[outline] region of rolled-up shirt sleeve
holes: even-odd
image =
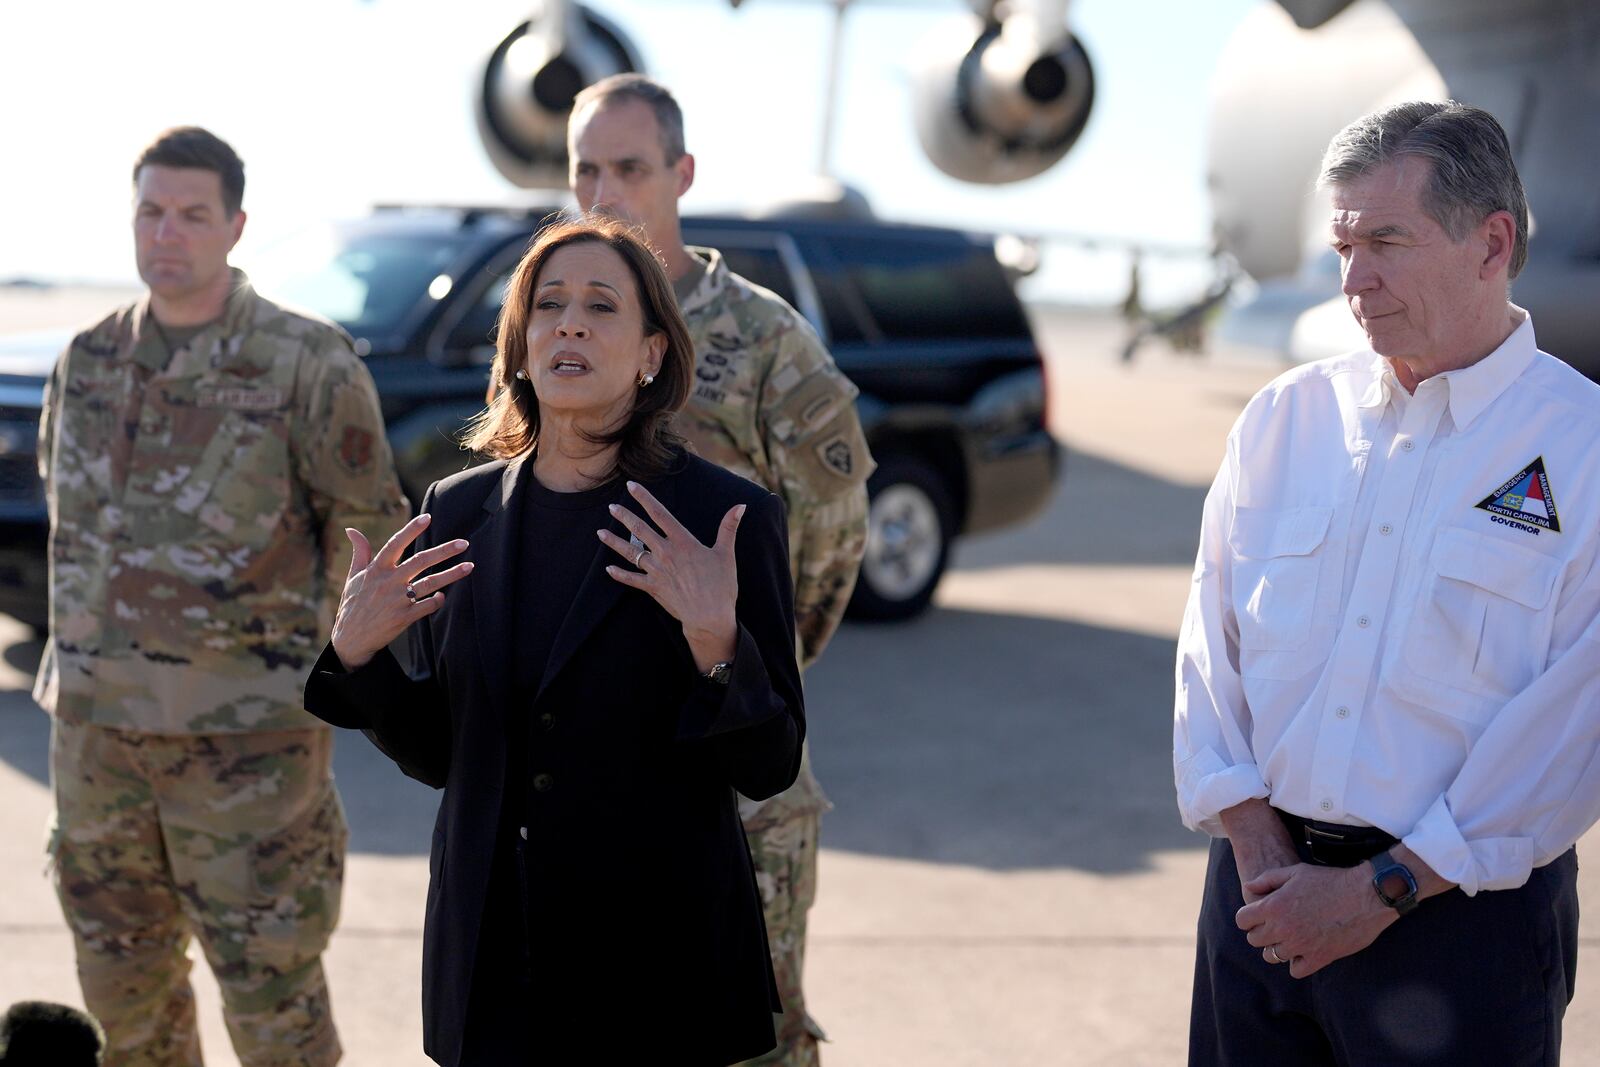
[[[1515,888],[1526,882],[1532,870],[1559,857],[1600,818],[1600,558],[1600,545],[1592,544],[1579,557],[1578,576],[1564,584],[1559,594],[1545,671],[1496,712],[1448,788],[1433,803],[1402,841],[1438,874],[1460,886],[1466,893]]]
[[[1250,741],[1250,714],[1244,698],[1239,671],[1237,623],[1231,608],[1227,532],[1238,466],[1237,431],[1229,437],[1226,455],[1205,501],[1196,565],[1178,644],[1174,725],[1174,771],[1179,810],[1187,828],[1223,837],[1219,812],[1246,800],[1268,796],[1268,790],[1257,765]]]

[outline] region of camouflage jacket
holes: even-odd
[[[700,456],[768,488],[783,499],[787,508],[799,660],[803,668],[816,660],[838,626],[851,595],[865,547],[867,524],[866,481],[874,467],[856,411],[854,385],[842,374],[810,325],[781,298],[731,272],[715,249],[691,249],[710,265],[681,306],[696,352],[695,379],[687,406],[675,424]],[[826,802],[806,760],[796,785],[763,805],[740,801],[747,824],[758,809],[764,822],[827,808]]]
[[[33,695],[43,708],[65,720],[165,733],[272,731],[318,725],[302,710],[302,682],[326,639],[350,555],[344,529],[353,525],[379,544],[404,522],[409,510],[397,479],[372,379],[338,326],[277,307],[257,294],[237,270],[224,315],[171,354],[144,301],[123,307],[75,338],[60,358],[45,390],[38,451],[49,513],[50,632]]]

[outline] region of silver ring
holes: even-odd
[[[414,584],[408,584],[405,587],[405,594],[408,600],[415,602],[417,598],[417,593]]]
[[[1282,964],[1283,963],[1287,963],[1290,961],[1281,956],[1281,955],[1278,951],[1278,945],[1269,946],[1268,952],[1270,952],[1275,962]]]
[[[638,553],[635,558],[634,565],[636,569],[642,569],[642,560],[649,551],[641,545]]]

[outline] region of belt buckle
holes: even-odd
[[[1318,829],[1304,822],[1301,828],[1306,847],[1313,863],[1322,866],[1339,866],[1345,857],[1339,850],[1348,844],[1345,835],[1336,832]]]

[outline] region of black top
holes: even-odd
[[[519,599],[513,636],[515,705],[518,709],[507,724],[507,782],[525,784],[521,790],[508,792],[502,824],[514,831],[528,822],[527,794],[536,775],[548,772],[540,763],[540,738],[553,728],[553,716],[544,712],[542,724],[533,712],[534,700],[544,679],[554,641],[597,554],[604,553],[606,563],[623,563],[621,557],[598,541],[597,531],[612,525],[607,507],[622,495],[623,481],[617,478],[595,488],[577,492],[557,492],[539,483],[530,472],[518,516],[516,574],[514,579]]]
[[[514,711],[506,722],[506,791],[501,814],[501,835],[493,858],[470,1000],[473,1005],[464,1062],[514,1062],[517,1054],[525,1051],[526,1031],[519,1005],[551,999],[546,974],[531,964],[539,954],[533,940],[541,925],[528,919],[548,909],[548,901],[534,896],[544,881],[526,877],[527,852],[523,828],[541,814],[531,792],[547,781],[547,737],[556,725],[553,713],[534,711],[535,698],[543,681],[554,641],[598,552],[621,559],[599,541],[595,531],[611,526],[608,505],[617,500],[624,484],[618,478],[585,492],[559,492],[542,485],[529,473],[517,515],[515,577],[518,600],[512,643],[515,650],[513,663]]]
[[[599,542],[596,531],[610,527],[608,505],[618,500],[623,484],[618,478],[595,488],[577,492],[557,492],[546,487],[530,476],[521,508],[516,580],[520,601],[514,641],[516,647],[515,684],[531,700],[543,678],[552,645],[596,553],[602,550],[615,558],[606,562],[623,562],[620,557]]]

